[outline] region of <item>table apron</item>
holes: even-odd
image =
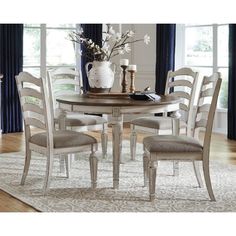
[[[155,113],[159,113],[175,111],[179,110],[179,103],[173,104],[154,105],[150,106],[151,105],[143,106],[98,106],[78,105],[74,105],[62,103],[59,103],[59,109],[67,111],[81,112],[90,113],[106,114],[110,114],[114,113],[114,110],[119,110],[120,115],[121,114],[134,114]]]

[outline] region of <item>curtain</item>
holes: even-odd
[[[18,94],[16,85],[15,80],[15,75],[19,74],[22,70],[23,64],[23,24],[0,24],[0,74],[3,74],[3,79],[1,91],[1,125],[3,133],[18,132],[22,132],[22,117]]]
[[[83,28],[84,34],[86,37],[91,39],[97,44],[101,47],[102,45],[102,24],[82,24],[81,27]],[[83,83],[83,89],[85,93],[88,91],[89,91],[89,85],[88,80],[85,69],[85,66],[87,62],[90,62],[87,58],[83,57],[81,59],[81,68]],[[84,49],[83,44],[81,47],[82,52]]]
[[[176,25],[174,24],[157,24],[156,27],[156,79],[155,90],[157,94],[164,94],[167,74],[169,70],[174,70],[175,64],[175,39]]]
[[[235,91],[236,85],[236,24],[230,24],[229,27],[229,64],[228,91],[228,138],[236,140],[236,95]]]

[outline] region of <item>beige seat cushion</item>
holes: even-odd
[[[156,129],[164,130],[168,130],[172,129],[172,119],[169,117],[140,117],[142,118],[138,118],[131,121],[131,125],[132,124],[139,126]],[[180,121],[180,128],[186,128],[187,126],[187,125],[184,121]]]
[[[92,144],[97,143],[97,140],[93,137],[89,135],[81,133],[80,133],[73,131],[67,130],[65,131],[56,131],[53,133],[54,143],[54,148],[60,148],[75,147],[79,146],[88,145]],[[47,146],[47,137],[46,132],[41,132],[43,133],[39,133],[32,136],[29,141],[37,145],[45,147]]]
[[[181,153],[188,152],[202,152],[203,148],[201,144],[195,139],[190,137],[184,136],[163,135],[159,135],[155,136],[152,136],[144,138],[143,143],[146,149],[150,152],[163,153],[161,152],[170,153],[183,152]]]
[[[93,115],[74,114],[68,114],[66,118],[66,126],[80,126],[97,125],[107,123],[107,120],[102,117]],[[56,118],[54,119],[55,123],[58,123],[58,118]]]

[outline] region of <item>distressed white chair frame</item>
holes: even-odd
[[[175,135],[181,133],[187,134],[188,136],[192,136],[192,123],[193,105],[196,92],[196,88],[198,75],[198,72],[194,72],[191,68],[182,68],[175,71],[169,71],[167,75],[165,90],[165,95],[170,94],[174,95],[184,100],[180,105],[180,110],[181,116],[180,120],[182,120],[186,123],[186,127],[179,130],[175,130],[175,127],[163,130],[155,128],[155,133],[159,135],[164,134],[173,134]],[[133,120],[132,119],[130,127],[131,129],[130,141],[131,159],[135,160],[136,153],[137,133],[137,127],[142,125],[135,125],[135,121],[141,120],[143,118],[137,118]],[[164,113],[164,117],[155,117],[156,120],[170,119],[170,117],[167,118],[167,113]],[[178,168],[176,165],[174,168],[175,175],[178,175]],[[184,88],[184,91],[176,91],[175,89],[180,87]],[[149,128],[143,124],[142,127],[146,127],[147,130],[153,131],[153,128]],[[174,92],[169,91],[174,88]],[[150,118],[145,118],[147,122]],[[172,124],[172,122],[169,123]]]
[[[48,98],[47,90],[45,80],[41,78],[37,78],[26,72],[21,72],[16,78],[16,82],[18,90],[22,111],[24,119],[25,135],[25,144],[26,150],[25,157],[25,161],[23,173],[21,181],[21,185],[24,185],[28,172],[30,164],[32,151],[45,155],[47,157],[46,172],[44,184],[43,189],[44,195],[48,191],[52,172],[54,156],[57,155],[64,155],[84,151],[91,151],[90,158],[89,157],[90,165],[91,179],[92,183],[92,187],[96,188],[97,174],[97,159],[95,153],[97,150],[97,142],[91,144],[80,146],[57,148],[54,147],[54,140],[53,136],[54,130],[53,113],[51,113],[51,106],[50,101],[46,98]],[[46,147],[35,144],[30,141],[32,136],[35,135],[35,130],[32,134],[32,127],[36,127],[40,132],[46,132],[47,142]],[[68,162],[66,162],[67,177],[69,176],[68,169]],[[33,99],[37,100],[37,103],[29,101]],[[67,131],[66,130],[67,134],[71,132],[75,133],[74,131]],[[82,136],[85,134],[76,133]]]
[[[150,200],[153,200],[155,197],[156,175],[156,169],[155,162],[157,166],[158,161],[164,160],[193,161],[197,162],[202,161],[203,170],[205,181],[209,196],[212,201],[215,201],[215,199],[212,188],[209,171],[209,160],[210,144],[212,131],[213,121],[217,103],[218,96],[221,84],[222,79],[220,77],[220,73],[215,73],[209,77],[205,76],[203,79],[198,103],[194,128],[194,138],[199,140],[199,129],[205,129],[205,133],[201,152],[187,152],[183,153],[171,152],[163,152],[160,150],[156,152],[149,153],[144,144],[144,153],[143,157],[144,169],[144,182],[145,186],[146,186],[149,179],[149,188]],[[197,174],[198,182],[201,180],[200,173],[197,168]],[[209,103],[207,99],[212,101]]]
[[[79,72],[69,68],[65,68],[61,67],[63,68],[52,69],[47,71],[49,94],[49,100],[50,98],[52,105],[53,103],[53,110],[56,118],[59,114],[60,113],[56,99],[65,95],[80,94],[82,93],[82,80],[81,71],[79,71]],[[94,125],[90,125],[72,126],[66,127],[64,128],[69,128],[81,132],[101,130],[101,140],[103,157],[105,158],[107,155],[107,144],[108,140],[107,129],[107,123],[103,117],[104,122]],[[79,122],[80,118],[80,116],[84,114],[82,113],[75,112],[71,112],[65,116],[73,114],[73,119],[77,119]],[[57,86],[73,86],[74,90],[64,90],[60,88],[56,89]],[[90,115],[85,114],[84,116],[89,118]],[[59,119],[55,119],[55,121],[59,123]],[[63,77],[68,77],[66,78],[61,78]],[[77,118],[76,116],[77,113]]]

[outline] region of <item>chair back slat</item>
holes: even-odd
[[[191,97],[189,93],[182,91],[177,91],[170,93],[175,96],[189,100],[191,99]]]
[[[195,128],[206,128],[207,124],[207,120],[205,119],[201,119],[195,123]]]
[[[59,80],[55,80],[54,83],[55,87],[57,85],[69,85],[80,86],[80,84],[78,80],[70,79],[57,79]]]
[[[37,105],[28,103],[24,103],[26,104],[23,104],[22,109],[23,112],[28,112],[26,111],[30,112],[34,112],[41,115],[44,115],[44,110],[40,107]]]
[[[24,83],[22,82],[32,84],[37,86],[40,87],[42,86],[42,81],[37,78],[31,76],[31,74],[30,74],[26,72],[25,71],[24,77],[18,77],[18,83]]]
[[[213,88],[209,88],[207,89],[206,89],[202,91],[201,90],[200,97],[211,97],[213,95],[214,91],[214,89]]]
[[[178,76],[189,76],[195,78],[198,73],[193,71],[192,69],[187,67],[182,67],[184,68],[181,68],[175,71],[170,71],[169,70],[168,75],[169,73],[168,78],[170,78]]]
[[[30,88],[26,87],[28,88],[22,88],[19,92],[21,96],[26,97],[30,97],[35,98],[41,100],[42,100],[42,93],[37,91],[37,90]]]
[[[170,82],[168,83],[168,87],[171,88],[171,87],[184,86],[191,88],[193,87],[193,85],[190,81],[186,80],[175,80],[177,81]]]
[[[202,104],[204,105],[200,105],[197,109],[197,112],[200,113],[208,112],[206,113],[208,113],[210,109],[210,104]]]
[[[41,129],[45,130],[47,129],[46,124],[38,119],[29,117],[26,117],[25,119],[25,123],[27,126],[31,126]]]

